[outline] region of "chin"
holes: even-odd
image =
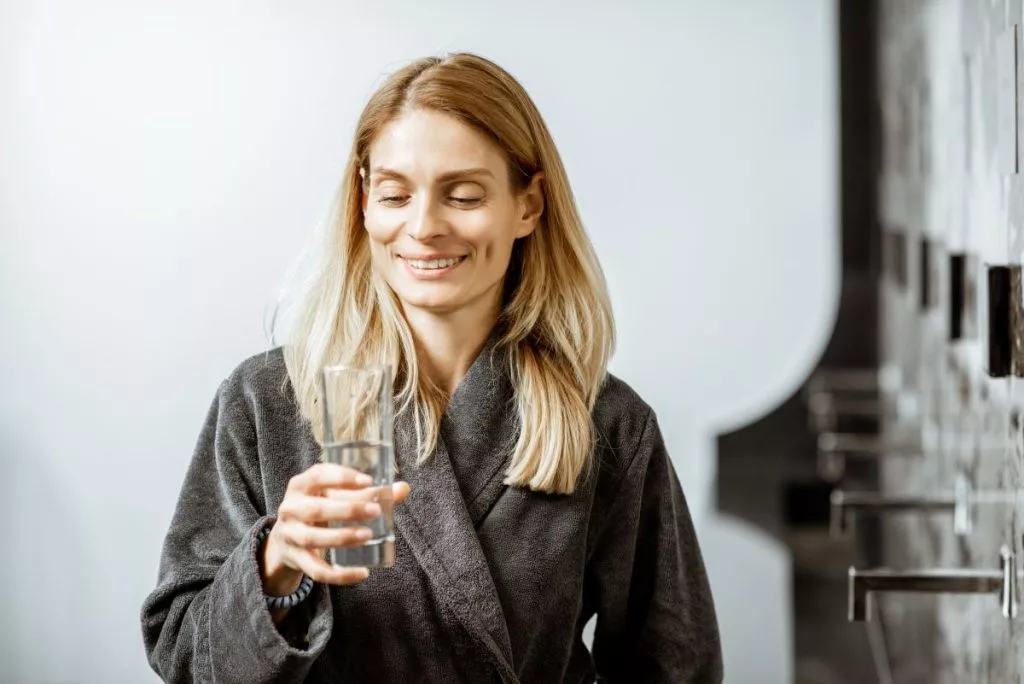
[[[448,313],[458,309],[463,303],[456,297],[442,293],[426,293],[421,292],[397,292],[398,297],[404,308],[413,308],[439,314]]]
[[[457,311],[462,308],[458,303],[438,302],[433,301],[427,302],[402,301],[403,308],[407,310],[411,309],[432,314],[438,316],[448,315]]]

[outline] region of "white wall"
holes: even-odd
[[[658,409],[702,537],[722,624],[729,682],[790,682],[789,568],[783,549],[712,513],[713,435],[754,419],[788,394],[810,370],[831,329],[838,289],[835,44],[833,3],[816,0],[569,2],[247,2],[178,1],[173,6],[115,0],[34,2],[0,2],[0,379],[0,510],[6,534],[0,541],[0,681],[136,683],[154,680],[143,657],[138,607],[154,583],[160,545],[205,410],[220,379],[242,358],[263,348],[266,306],[330,201],[358,112],[381,73],[422,54],[467,48],[492,57],[521,79],[538,103],[556,137],[612,287],[622,337],[614,367]]]

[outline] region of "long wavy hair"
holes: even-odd
[[[510,74],[491,61],[469,52],[419,59],[390,75],[370,98],[361,115],[339,192],[313,269],[297,302],[283,348],[289,378],[303,417],[311,423],[315,437],[323,444],[319,372],[327,364],[390,364],[395,371],[395,397],[398,411],[413,410],[417,427],[420,464],[430,458],[437,444],[439,425],[449,397],[420,372],[414,340],[397,297],[372,265],[368,237],[363,221],[361,168],[369,178],[369,150],[384,127],[410,109],[432,110],[446,114],[485,134],[505,153],[513,191],[523,191],[535,173],[543,171],[544,211],[535,231],[515,243],[504,285],[498,345],[504,349],[512,382],[519,429],[504,482],[550,493],[571,494],[582,474],[589,470],[595,436],[590,415],[606,374],[615,339],[614,321],[604,275],[583,226],[560,156],[539,111],[523,87]]]

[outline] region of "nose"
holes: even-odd
[[[415,203],[413,212],[406,224],[406,233],[418,241],[427,241],[433,238],[438,237],[447,233],[448,228],[435,203],[429,196],[424,196],[422,200]]]

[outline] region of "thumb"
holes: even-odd
[[[393,499],[394,503],[400,503],[406,499],[411,490],[410,486],[407,482],[402,481],[394,483],[392,486],[393,492]]]

